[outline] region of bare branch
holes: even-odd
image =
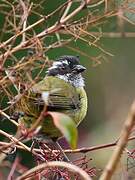
[[[83,170],[77,166],[74,165],[66,162],[52,161],[53,162],[44,163],[37,166],[31,169],[16,179],[17,180],[23,180],[29,177],[34,176],[35,176],[35,173],[43,171],[46,168],[59,167],[66,168],[70,171],[74,173],[76,173],[80,175],[81,179],[87,180],[91,180],[91,179],[87,173]]]
[[[117,141],[109,143],[93,146],[89,147],[84,147],[72,150],[70,149],[68,149],[62,150],[66,153],[86,153],[90,152],[104,149],[113,147],[117,145]],[[1,142],[0,140],[0,145],[3,146],[10,147],[11,145],[12,144],[5,142]],[[20,149],[28,151],[27,150],[27,149],[20,145],[14,143],[14,146],[16,146],[16,148]],[[132,136],[128,138],[128,142],[129,141],[135,140],[135,136]],[[38,149],[34,148],[32,149],[36,152],[41,152],[41,149]],[[31,151],[30,147],[27,146],[28,150],[29,153]],[[53,150],[54,153],[59,151],[57,150]],[[46,149],[45,152],[48,152]]]
[[[100,180],[110,180],[112,178],[112,174],[113,175],[120,160],[120,159],[125,147],[126,147],[128,140],[129,134],[130,136],[131,131],[135,124],[135,103],[134,101],[131,107],[130,111],[127,118],[121,131],[121,133],[119,137],[120,137],[115,148],[111,157],[104,171],[103,172],[103,173],[100,178]]]

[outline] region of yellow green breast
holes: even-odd
[[[87,109],[87,96],[85,91],[83,87],[79,88],[76,88],[71,85],[63,80],[56,77],[46,77],[46,78],[35,85],[33,87],[28,93],[27,95],[20,100],[18,109],[25,112],[27,114],[24,118],[25,123],[29,126],[37,119],[41,112],[41,110],[38,105],[34,103],[36,99],[36,93],[42,94],[44,92],[50,92],[50,96],[49,103],[47,104],[52,103],[57,104],[62,107],[65,106],[69,107],[67,106],[72,102],[80,101],[79,102],[79,108],[73,109],[72,108],[60,110],[60,112],[64,113],[71,117],[75,122],[77,126],[79,125],[86,115]],[[47,134],[51,137],[57,137],[61,136],[61,134],[59,130],[55,127],[52,120],[48,118],[45,118],[42,122],[42,129],[43,133]]]

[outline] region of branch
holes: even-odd
[[[31,29],[36,26],[45,21],[55,14],[57,12],[61,10],[64,6],[68,4],[68,2],[66,2],[64,3],[52,12],[46,16],[45,16],[36,22],[26,28],[13,36],[4,42],[3,41],[0,45],[0,48],[2,48],[16,38],[21,35],[25,32]],[[73,0],[69,0],[71,1]]]
[[[33,130],[34,132],[36,128],[37,130],[37,128],[45,116],[46,110],[47,110],[47,106],[45,105],[38,118],[37,119],[28,130],[28,134],[33,132]]]
[[[100,180],[110,180],[115,171],[118,164],[120,160],[122,154],[127,144],[129,135],[130,135],[131,131],[135,124],[135,102],[133,102],[132,106],[127,118],[121,131],[120,137],[115,148],[111,157],[104,171],[103,172],[103,173],[100,178]]]
[[[0,130],[0,134],[4,135],[6,137],[12,141],[13,142],[7,143],[9,144],[5,147],[4,148],[5,149],[10,147],[15,144],[18,144],[28,151],[31,152],[29,147],[28,147],[19,140],[12,135],[11,135],[7,133],[2,130]],[[0,149],[2,152],[3,148],[1,149]]]
[[[10,116],[9,116],[4,112],[1,110],[0,109],[0,114],[7,118],[9,121],[18,127],[19,125],[16,121],[10,118]]]
[[[46,29],[29,40],[26,41],[21,43],[12,49],[10,51],[6,52],[0,56],[0,60],[1,60],[8,57],[9,56],[13,53],[19,50],[27,47],[28,46],[30,47],[31,46],[35,43],[35,39],[41,38],[45,36],[60,30],[64,25],[67,21],[73,17],[82,10],[85,6],[89,4],[91,0],[85,0],[84,2],[83,0],[83,4],[82,2],[79,7],[64,18],[61,19],[60,22],[57,22],[53,25],[47,29]],[[1,46],[2,47],[6,44],[10,42],[11,40],[15,39],[18,35],[22,34],[22,32],[20,33],[19,34],[12,37],[8,40],[7,41],[2,43]],[[29,27],[27,27],[23,32],[29,29]],[[44,21],[42,20],[44,19],[40,20],[40,22]]]
[[[82,4],[72,12],[68,15],[63,18],[61,18],[60,23],[63,24],[70,19],[72,19],[70,18],[74,16],[83,9],[91,0],[87,0],[87,1],[84,0]]]
[[[23,180],[27,178],[33,176],[31,175],[35,176],[35,173],[39,173],[39,171],[43,171],[45,168],[58,167],[67,168],[68,170],[74,172],[72,173],[76,173],[80,175],[81,179],[87,180],[91,180],[91,179],[87,173],[83,170],[77,166],[66,162],[55,161],[51,161],[53,162],[44,163],[37,166],[29,170],[25,173],[16,179],[17,180]]]
[[[64,13],[63,14],[61,18],[61,20],[65,18],[65,17],[68,13],[70,9],[73,2],[69,0],[68,1],[68,3]]]
[[[107,38],[105,37],[110,38],[134,38],[135,36],[135,32],[91,32],[91,34],[97,36],[101,35],[101,37],[104,37]]]
[[[115,142],[103,144],[90,147],[85,147],[72,150],[70,149],[68,149],[62,150],[66,153],[86,153],[91,152],[97,150],[108,148],[116,146],[118,141],[115,141]],[[15,143],[14,141],[14,146],[19,149],[26,150],[30,152],[31,152],[30,146],[29,148],[27,145],[27,149],[20,145],[16,144]],[[1,142],[0,140],[0,146],[4,146],[8,147],[12,145],[11,144],[6,142]],[[131,136],[133,137],[128,138],[128,141],[135,140],[135,136]],[[41,149],[34,148],[33,151],[37,152],[41,152]],[[57,150],[52,150],[54,153],[59,151]],[[47,150],[43,150],[47,153],[49,151]]]

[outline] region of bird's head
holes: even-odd
[[[80,65],[79,58],[78,56],[70,56],[66,55],[68,56],[63,56],[58,59],[53,64],[48,70],[48,76],[55,76],[66,81],[67,82],[68,82],[74,86],[77,87],[83,87],[84,85],[84,81],[82,76],[81,73],[87,69],[84,66]]]

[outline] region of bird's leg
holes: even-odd
[[[33,141],[31,146],[31,150],[34,155],[38,157],[43,161],[48,161],[55,160],[62,161],[62,160],[66,162],[70,162],[70,161],[64,152],[60,145],[56,140],[52,140],[51,138],[45,136],[39,135],[37,135],[37,136],[33,138]],[[37,144],[41,150],[40,152],[41,152],[40,154],[35,152],[34,153],[34,148]],[[54,152],[53,150],[58,150],[58,152]],[[42,158],[40,157],[41,155],[42,157]]]
[[[56,142],[57,146],[61,153],[62,153],[63,157],[63,161],[68,162],[70,162],[69,158],[67,156],[58,142],[57,140]]]
[[[42,142],[43,138],[40,135],[39,136],[37,135],[37,136],[32,138],[31,151],[33,155],[35,155],[37,158],[40,159],[41,161],[48,161],[44,158],[44,154],[41,148],[41,145],[40,144],[41,144],[41,142]],[[34,147],[37,145],[38,145],[41,151],[40,151],[40,153],[37,153],[34,151]],[[41,153],[41,154],[40,154]]]
[[[31,146],[31,150],[33,154],[33,155],[37,156],[40,160],[45,161],[50,161],[55,159],[56,160],[60,160],[56,158],[58,158],[58,153],[53,152],[53,151],[55,147],[54,141],[51,140],[53,139],[46,137],[48,136],[40,135],[35,135],[37,136],[33,138],[33,141]],[[40,153],[36,153],[34,150],[34,148],[37,144],[40,150]]]

